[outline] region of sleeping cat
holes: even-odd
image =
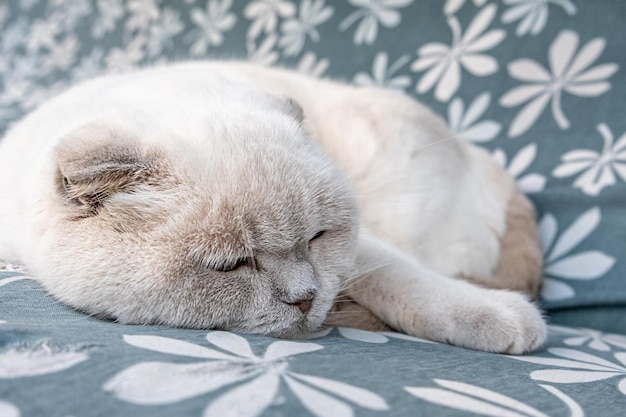
[[[356,88],[287,71],[238,62],[205,62],[173,65],[94,79],[75,87],[43,105],[14,126],[0,144],[0,259],[23,264],[54,297],[84,312],[120,322],[231,330],[291,338],[305,337],[326,324],[372,328],[389,327],[411,335],[480,350],[517,354],[537,348],[546,338],[545,322],[528,297],[536,297],[541,281],[541,259],[532,206],[485,151],[456,138],[432,112],[401,93],[371,88]]]

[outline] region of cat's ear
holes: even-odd
[[[285,111],[293,117],[298,123],[302,124],[304,120],[304,113],[303,109],[299,103],[293,98],[287,97],[284,102],[284,107]]]
[[[57,189],[62,198],[76,209],[82,217],[96,215],[104,203],[114,194],[129,192],[153,180],[159,169],[159,162],[156,154],[144,150],[136,137],[122,129],[99,123],[94,123],[79,128],[63,138],[55,150],[57,165]]]

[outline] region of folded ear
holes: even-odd
[[[112,196],[118,193],[131,192],[143,184],[150,183],[159,170],[159,160],[154,152],[150,153],[143,149],[137,138],[125,131],[103,124],[95,123],[81,127],[62,139],[56,150],[57,168],[57,189],[62,198],[76,208],[78,217],[89,217],[97,214],[104,203]]]
[[[298,123],[302,124],[304,120],[304,113],[303,109],[299,103],[294,99],[290,97],[286,98],[285,109],[287,113],[293,116],[298,122]]]

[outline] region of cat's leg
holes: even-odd
[[[358,303],[366,307],[391,327],[414,336],[478,350],[514,354],[519,354],[538,348],[546,340],[546,326],[539,311],[524,295],[511,291],[482,288],[464,281],[442,275],[424,267],[412,257],[380,240],[365,233],[359,240],[358,263],[361,267],[374,270],[346,283],[345,292]]]

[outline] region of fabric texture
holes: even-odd
[[[0,1],[0,134],[31,109],[78,81],[101,74],[127,71],[143,66],[190,59],[247,59],[266,64],[285,65],[316,76],[328,76],[359,85],[378,85],[405,91],[437,111],[458,134],[489,149],[536,204],[545,256],[546,285],[541,300],[553,324],[547,346],[533,355],[517,358],[470,351],[395,334],[333,329],[309,341],[291,342],[233,333],[119,325],[84,316],[53,301],[36,283],[8,264],[0,273],[0,416],[222,415],[298,415],[341,416],[357,415],[618,416],[626,409],[626,151],[626,119],[622,116],[626,98],[626,2],[619,0],[339,0],[171,1],[147,0]]]

